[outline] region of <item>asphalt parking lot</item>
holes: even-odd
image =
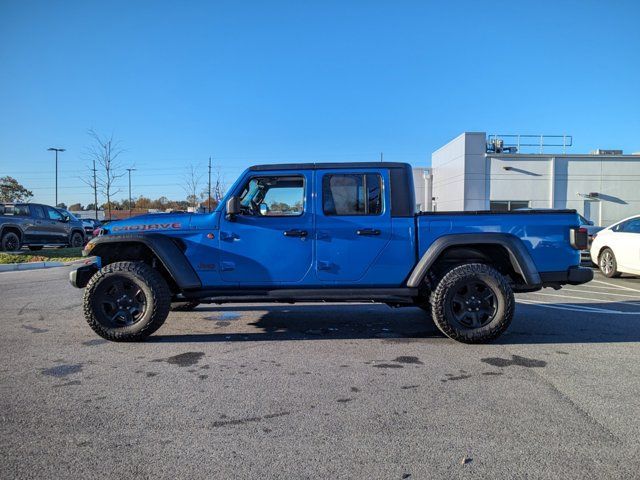
[[[476,346],[458,344],[441,336],[422,311],[414,308],[392,309],[382,305],[247,305],[202,306],[194,312],[172,313],[164,327],[145,344],[112,344],[97,337],[83,321],[80,292],[67,285],[65,267],[46,270],[0,274],[0,477],[5,478],[421,478],[638,478],[640,442],[640,279],[606,279],[599,275],[589,285],[519,295],[516,317],[509,331],[496,344]]]

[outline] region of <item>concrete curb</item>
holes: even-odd
[[[0,272],[21,271],[35,270],[40,269],[76,265],[90,264],[95,262],[96,257],[88,257],[83,259],[69,262],[48,261],[40,262],[28,262],[8,264],[4,264],[0,265]]]

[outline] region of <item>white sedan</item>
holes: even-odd
[[[593,240],[590,251],[592,261],[597,264],[604,275],[610,278],[618,276],[622,273],[640,275],[640,216],[634,216],[621,221],[598,232]]]

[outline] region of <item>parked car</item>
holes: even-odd
[[[160,214],[140,216],[112,223],[86,245],[85,254],[95,256],[97,261],[70,272],[70,283],[84,289],[84,316],[97,334],[111,341],[140,341],[156,331],[164,322],[172,306],[184,309],[194,308],[200,303],[264,302],[379,302],[394,306],[417,306],[429,311],[438,328],[450,338],[467,343],[487,342],[499,336],[510,324],[516,307],[513,293],[587,282],[593,278],[593,269],[580,267],[580,250],[587,248],[587,235],[574,210],[507,212],[444,212],[416,214],[411,165],[401,163],[286,164],[254,166],[245,171],[229,191],[225,200],[211,214]]]
[[[598,232],[593,241],[590,252],[592,261],[597,264],[604,275],[610,278],[617,277],[622,273],[634,275],[640,275],[640,216],[632,216]]]
[[[85,242],[85,233],[81,222],[69,213],[47,205],[28,203],[17,203],[15,204],[0,204],[0,248],[4,251],[17,251],[23,246],[27,246],[31,250],[40,250],[46,245],[82,247]]]
[[[98,234],[94,233],[103,225],[99,220],[84,218],[83,217],[82,222],[85,232],[86,237],[89,239]]]

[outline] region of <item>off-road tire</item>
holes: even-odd
[[[190,302],[176,302],[171,304],[171,311],[192,311],[200,305],[200,302],[194,301]]]
[[[0,242],[0,246],[2,251],[19,251],[21,247],[20,237],[15,233],[10,231],[3,234]]]
[[[606,247],[601,252],[598,259],[598,267],[602,273],[604,275],[608,278],[615,278],[620,277],[621,273],[617,269],[617,261],[613,252],[610,248]],[[611,269],[605,267],[604,264],[606,262],[610,262]]]
[[[28,249],[31,251],[39,251],[43,249],[43,246],[28,246]]]
[[[83,300],[85,318],[92,329],[100,336],[110,341],[127,342],[142,341],[161,327],[169,314],[171,298],[171,292],[165,280],[157,270],[142,262],[125,262],[110,263],[104,267],[90,279],[85,289]],[[103,281],[118,276],[132,282],[141,289],[145,297],[147,304],[145,311],[141,319],[131,325],[116,327],[108,325],[109,321],[103,313],[100,306],[96,305],[97,297],[96,292]]]
[[[75,248],[82,247],[84,243],[84,239],[82,235],[78,232],[73,232],[70,237],[69,243],[69,247]]]
[[[502,334],[509,326],[513,317],[515,306],[515,301],[512,289],[504,276],[491,266],[484,264],[473,263],[460,265],[449,270],[438,282],[430,297],[432,318],[439,330],[451,339],[464,343],[485,343],[493,340]],[[495,298],[496,305],[494,314],[486,324],[477,328],[463,328],[456,322],[451,308],[452,296],[456,294],[460,286],[469,281],[478,281],[486,285]]]

